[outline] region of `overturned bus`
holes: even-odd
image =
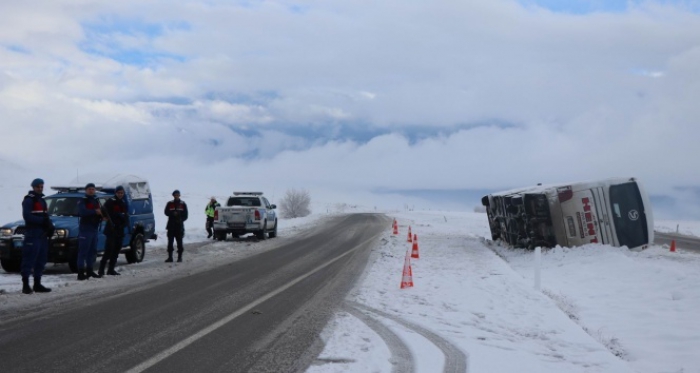
[[[565,246],[570,247],[593,243],[607,244],[614,246],[625,246],[631,249],[644,249],[653,242],[653,217],[649,199],[642,185],[634,178],[614,178],[599,181],[581,182],[553,185],[540,185],[490,194],[482,197],[482,203],[486,208],[492,239],[501,241],[512,247],[533,249],[538,246],[543,247]]]

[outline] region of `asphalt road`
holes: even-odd
[[[675,240],[676,244],[676,250],[682,250],[691,251],[696,253],[700,253],[700,240],[699,238],[683,235],[669,233],[665,233],[655,232],[654,235],[656,244],[665,244],[670,245],[672,240]]]
[[[13,320],[0,321],[0,372],[287,372],[304,371],[323,348],[318,335],[343,300],[366,265],[372,245],[389,224],[385,216],[373,214],[356,214],[333,221],[295,241],[266,252],[202,272],[139,290],[119,293],[98,299],[86,298]]]

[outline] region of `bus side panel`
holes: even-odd
[[[571,223],[567,224],[569,243],[572,246],[578,246],[593,243],[600,243],[600,237],[596,223],[598,219],[592,191],[588,189],[574,191],[573,198],[565,202],[561,203],[563,216],[570,222],[573,222],[573,227]],[[575,232],[571,232],[571,228],[575,229]]]

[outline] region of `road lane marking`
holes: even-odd
[[[187,338],[127,371],[127,373],[140,373],[151,367],[214,331],[238,317],[246,313],[266,301],[279,294],[312,275],[362,247],[366,244],[378,238],[382,233],[378,233],[371,237],[371,238],[360,243],[353,248],[333,259],[319,266],[307,273],[296,278],[287,284],[271,292],[231,314],[214,323],[195,334]]]

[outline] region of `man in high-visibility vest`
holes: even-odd
[[[211,238],[213,235],[213,225],[216,207],[219,207],[220,205],[214,196],[212,196],[209,203],[205,208],[206,220],[206,230],[208,234],[207,238]]]

